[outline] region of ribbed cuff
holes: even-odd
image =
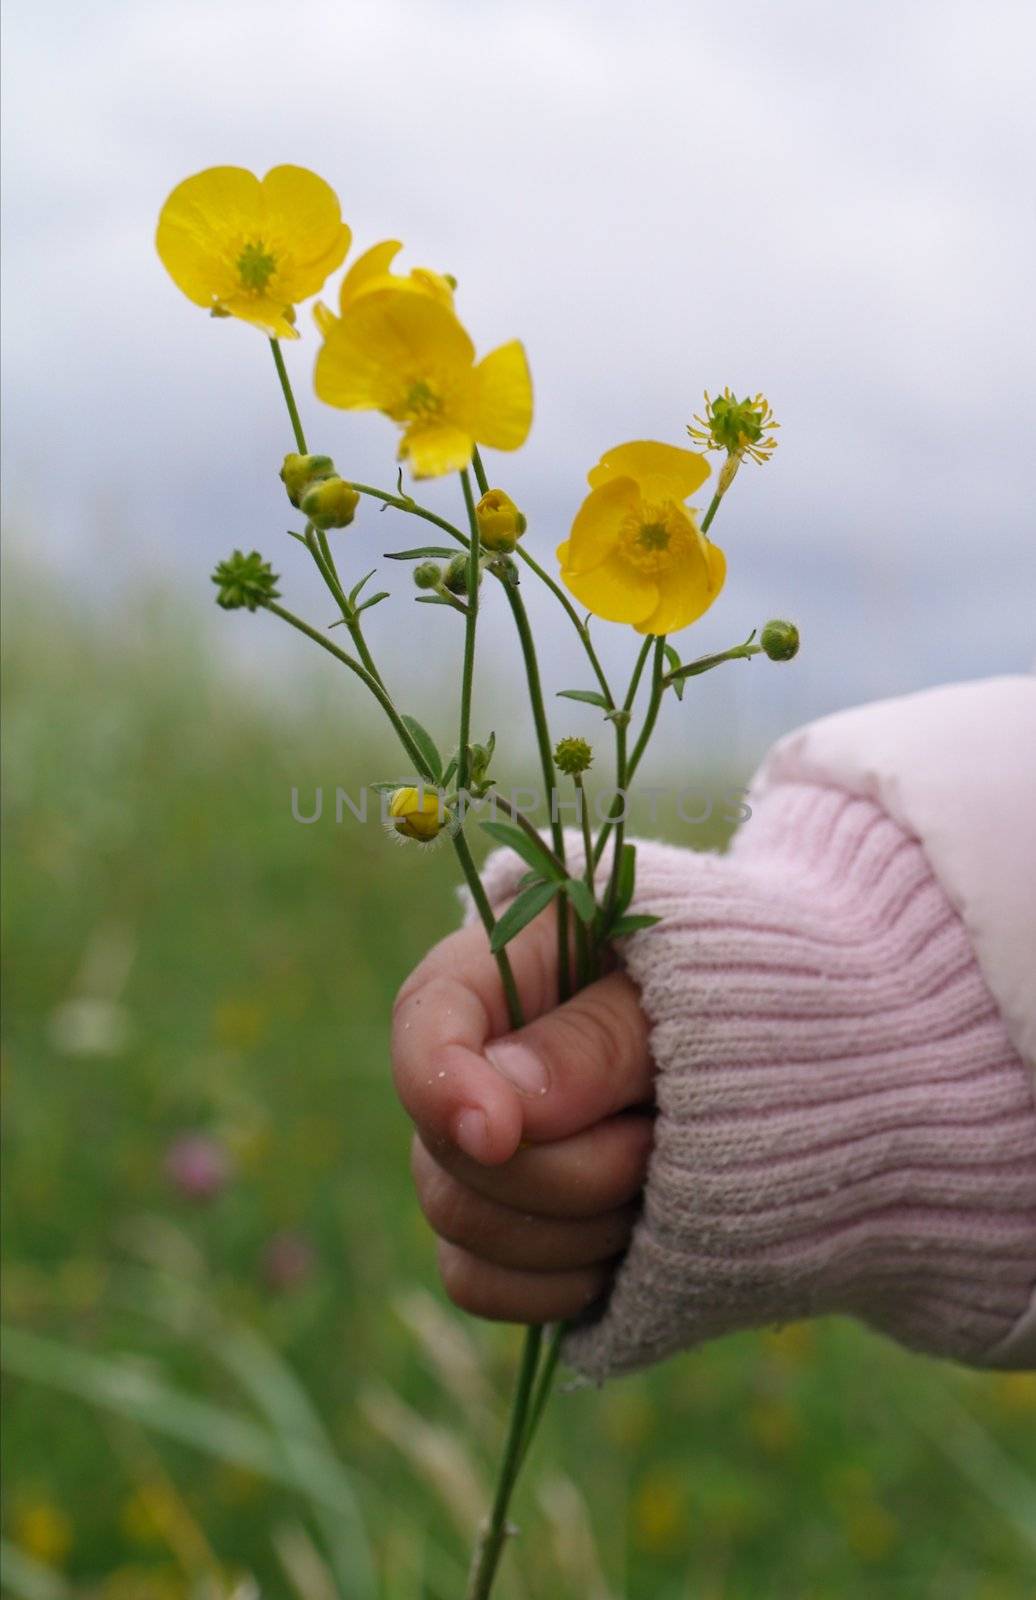
[[[726,1331],[827,1312],[850,1312],[913,1348],[979,1365],[1025,1313],[1036,1276],[1036,1117],[1032,1078],[1008,1038],[958,917],[931,872],[921,847],[872,802],[811,785],[787,785],[770,792],[724,858],[641,844],[635,909],[661,915],[661,924],[626,941],[623,957],[652,1024],[658,1115],[641,1219],[602,1313],[568,1335],[564,1353],[568,1363],[592,1379],[632,1370]]]

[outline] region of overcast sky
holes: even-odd
[[[1020,3],[756,4],[478,4],[383,0],[368,5],[175,0],[7,0],[5,11],[5,448],[11,537],[106,592],[141,570],[170,573],[192,602],[211,604],[207,571],[234,544],[259,545],[286,574],[286,591],[319,620],[326,610],[292,545],[276,467],[290,442],[263,339],[244,325],[207,320],[166,279],[152,246],[161,201],[181,177],[212,164],[307,164],[336,186],[358,250],[390,235],[406,240],[406,260],[456,274],[459,310],[481,350],[519,336],[529,352],[536,392],[535,429],[521,454],[492,457],[490,471],[530,512],[532,547],[549,559],[585,491],[585,473],[607,446],[638,436],[679,442],[705,387],[766,391],[783,425],[779,453],[766,469],[744,468],[714,528],[730,562],[727,590],[707,618],[677,641],[688,656],[732,642],[773,613],[799,620],[806,646],[793,667],[735,664],[700,682],[704,721],[749,748],[820,710],[964,676],[1030,669],[1035,654],[1031,418],[1034,394],[1034,7]],[[359,478],[390,484],[396,430],[385,420],[327,411],[307,392],[316,341],[307,307],[290,358],[313,442]],[[458,645],[450,615],[413,607],[395,568],[403,598],[374,615],[374,640],[398,650],[402,615],[423,652],[447,657]],[[408,523],[368,512],[342,540],[357,576],[380,551],[416,542]],[[273,620],[212,615],[258,663],[277,656]],[[600,625],[613,661],[629,652],[628,632]],[[427,496],[444,505],[457,491],[444,483]]]

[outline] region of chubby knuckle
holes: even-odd
[[[427,1221],[440,1237],[458,1243],[465,1243],[471,1237],[470,1215],[471,1201],[464,1188],[441,1169],[433,1169],[425,1177],[419,1189],[420,1204]]]
[[[477,1314],[484,1304],[484,1297],[481,1293],[477,1272],[473,1271],[471,1259],[460,1249],[445,1241],[439,1241],[437,1262],[440,1278],[448,1298],[460,1309]]]

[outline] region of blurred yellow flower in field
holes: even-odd
[[[15,1542],[28,1554],[48,1566],[61,1566],[68,1554],[73,1541],[73,1527],[63,1511],[48,1499],[41,1497],[17,1502],[12,1522],[12,1532]]]
[[[157,252],[174,282],[191,301],[218,316],[234,316],[261,329],[269,337],[295,338],[294,305],[316,294],[345,257],[351,237],[335,193],[325,181],[305,168],[283,165],[271,169],[262,180],[249,171],[235,167],[213,167],[184,180],[170,194],[160,215],[156,238]]]
[[[342,315],[364,294],[381,289],[391,288],[428,295],[453,310],[454,279],[429,269],[414,267],[407,276],[391,272],[391,264],[403,246],[401,241],[389,240],[377,244],[358,257],[343,278],[339,292],[339,307]],[[314,315],[321,332],[326,336],[337,319],[327,306],[319,302],[314,308]]]
[[[569,538],[557,550],[563,582],[587,610],[606,620],[630,623],[642,634],[671,634],[693,622],[711,606],[723,586],[726,569],[724,554],[700,532],[694,511],[684,501],[707,480],[710,468],[702,455],[658,442],[636,440],[609,450],[587,477],[592,490],[576,515]]]
[[[469,466],[476,443],[502,450],[518,449],[528,436],[532,415],[531,379],[523,347],[517,340],[501,346],[476,364],[474,343],[447,305],[431,294],[382,287],[362,293],[349,304],[345,315],[330,326],[317,360],[314,380],[317,397],[340,409],[378,409],[404,428],[398,456],[409,461],[416,478],[435,477]]]
[[[640,1550],[653,1554],[671,1554],[687,1546],[689,1527],[686,1484],[682,1476],[669,1466],[659,1465],[646,1474],[633,1495],[630,1508],[631,1531],[634,1543]]]

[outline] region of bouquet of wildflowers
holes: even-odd
[[[524,444],[532,422],[532,382],[523,346],[513,339],[480,358],[457,313],[455,279],[432,269],[393,272],[399,241],[378,242],[352,260],[339,285],[337,313],[317,303],[314,394],[327,408],[380,411],[400,429],[395,490],[359,483],[339,472],[331,455],[311,450],[283,360],[281,341],[299,339],[296,307],[317,294],[345,261],[352,240],[333,189],[306,169],[285,165],[258,177],[234,166],[208,169],[180,183],[162,207],[156,242],[162,262],[183,294],[214,317],[242,319],[268,339],[295,440],[279,471],[299,524],[290,534],[316,566],[337,613],[329,625],[315,626],[281,605],[280,578],[260,551],[236,549],[212,573],[220,607],[272,613],[331,654],[378,702],[400,743],[401,772],[375,784],[388,826],[417,847],[448,839],[494,954],[512,1028],[524,1022],[507,945],[537,915],[556,917],[559,998],[599,976],[606,948],[656,919],[631,913],[637,853],[624,834],[630,792],[668,690],[681,699],[690,679],[729,661],[758,655],[788,661],[799,647],[794,626],[773,620],[728,650],[684,662],[672,640],[713,606],[723,587],[727,561],[709,531],[745,457],[763,463],[775,449],[775,421],[762,394],[739,400],[727,388],[686,429],[696,449],[643,439],[612,446],[588,472],[589,489],[557,554],[557,578],[531,553],[525,517],[505,489],[488,478],[479,448],[510,452]],[[436,738],[398,703],[390,664],[377,664],[364,634],[364,612],[400,596],[371,586],[370,535],[363,527],[362,502],[372,500],[431,526],[435,541],[385,553],[385,560],[410,564],[416,602],[456,612],[460,679],[454,727]],[[545,838],[498,788],[496,774],[507,759],[492,734],[472,728],[472,694],[481,612],[502,607],[513,617],[527,677],[529,710],[551,822]],[[552,735],[534,638],[521,591],[524,579],[548,586],[586,653],[591,683],[556,693],[599,709],[615,754],[612,800],[594,828],[582,785],[594,754],[586,739]],[[550,1393],[564,1325],[545,1343],[541,1326],[527,1328],[495,1496],[473,1554],[468,1600],[489,1595],[505,1543],[510,1495]],[[516,899],[497,917],[483,887],[468,838],[473,819],[495,842],[512,848],[529,868]],[[626,688],[616,691],[601,664],[591,632],[590,617],[631,627],[639,638]],[[404,466],[415,481],[455,474],[460,481],[456,523],[424,506],[403,484]],[[582,836],[581,869],[570,874],[560,817],[562,804],[575,805]],[[710,479],[709,451],[722,457],[716,487],[702,516],[688,502]],[[321,448],[332,420],[321,411]],[[329,635],[342,626],[349,648]]]

